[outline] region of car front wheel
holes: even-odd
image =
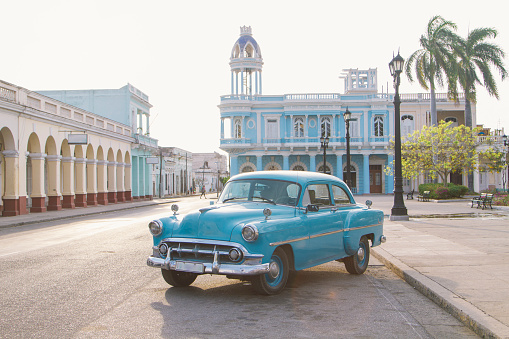
[[[363,274],[366,270],[368,265],[370,254],[370,249],[369,242],[366,236],[364,236],[360,239],[359,246],[357,252],[353,255],[344,259],[345,267],[349,274],[354,274],[358,275]]]
[[[252,280],[252,284],[254,288],[259,294],[272,295],[280,293],[286,285],[289,274],[289,263],[287,253],[281,248],[277,248],[272,255],[269,267],[269,272],[265,274],[253,277]]]
[[[183,272],[172,270],[161,269],[162,275],[165,281],[169,284],[175,287],[183,287],[188,286],[194,282],[197,276],[197,273]]]

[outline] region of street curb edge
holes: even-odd
[[[372,255],[395,273],[425,296],[452,315],[483,338],[509,338],[509,327],[479,309],[467,301],[416,270],[408,266],[382,248],[372,248]]]

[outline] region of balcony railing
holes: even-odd
[[[142,145],[153,147],[157,147],[158,145],[158,140],[153,138],[152,137],[140,134],[136,134],[134,135],[135,141],[136,143]]]
[[[249,138],[222,138],[220,141],[221,145],[250,145],[251,141],[251,139]]]
[[[88,128],[96,128],[107,131],[108,134],[131,138],[131,128],[123,124],[70,105],[35,92],[30,91],[24,88],[2,81],[0,81],[0,100],[10,102],[33,109],[32,114],[39,114],[36,112],[43,112],[50,115],[52,120],[59,121],[72,121],[79,124],[87,125]]]
[[[430,101],[431,96],[430,93],[410,93],[408,94],[400,94],[400,97],[401,101],[405,102],[416,101]],[[442,102],[453,101],[448,98],[448,97],[447,93],[436,93],[435,96],[436,100]],[[464,100],[464,94],[462,93],[458,93],[458,100]]]

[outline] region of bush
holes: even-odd
[[[450,184],[448,186],[450,196],[456,198],[458,198],[464,196],[468,191],[468,187],[462,185],[458,185]]]
[[[430,191],[430,198],[435,199],[439,199],[458,198],[464,196],[468,191],[468,187],[461,185],[457,185],[450,183],[446,186],[442,183],[430,183],[428,184],[423,184],[419,185],[419,193],[421,194],[425,191]]]
[[[448,187],[440,186],[435,189],[435,194],[438,198],[439,199],[447,199],[451,197]]]
[[[496,194],[495,193],[493,201],[493,205],[502,206],[509,206],[509,196],[507,193],[503,192],[500,192]]]

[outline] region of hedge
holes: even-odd
[[[435,199],[459,198],[465,195],[468,191],[468,187],[461,185],[456,185],[452,183],[448,183],[446,187],[443,183],[430,183],[428,184],[423,184],[419,185],[419,192],[421,195],[425,191],[430,191],[430,198]]]

